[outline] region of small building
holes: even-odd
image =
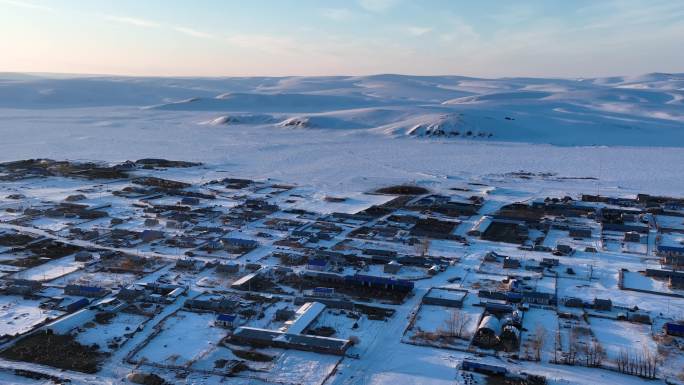
[[[472,236],[476,236],[478,237],[483,235],[492,222],[492,218],[488,216],[482,216],[469,230],[466,235]]]
[[[569,298],[565,298],[565,300],[564,304],[566,307],[575,308],[582,308],[584,307],[584,303],[580,298],[572,297],[567,297]]]
[[[573,253],[573,249],[571,246],[563,244],[557,244],[556,249],[557,252],[562,255],[570,255]]]
[[[334,288],[328,287],[315,287],[312,291],[312,295],[316,297],[323,297],[327,298],[332,297],[334,296],[335,292]]]
[[[30,295],[42,290],[43,284],[39,281],[30,280],[24,279],[13,279],[5,289],[6,293],[10,294],[25,295]]]
[[[218,313],[231,314],[231,312],[237,308],[240,303],[239,298],[228,298],[220,297],[222,298],[198,299],[186,299],[183,306],[188,309],[198,310],[213,311]]]
[[[158,219],[150,218],[146,218],[144,222],[144,226],[149,227],[153,227],[159,225],[159,221]]]
[[[230,248],[243,249],[253,249],[257,248],[260,244],[255,240],[238,238],[234,238],[222,238],[221,242],[225,248],[230,249]]]
[[[125,301],[132,301],[139,298],[143,295],[145,290],[141,287],[136,285],[132,285],[123,288],[117,293],[116,297],[121,299]]]
[[[611,311],[612,309],[612,301],[609,299],[604,299],[594,298],[593,304],[593,308],[596,310],[607,311]]]
[[[512,324],[508,324],[503,327],[500,336],[500,341],[505,350],[510,352],[518,349],[520,344],[520,330]]]
[[[636,243],[640,243],[641,241],[641,236],[638,232],[634,231],[624,232],[624,241],[627,242]]]
[[[242,277],[231,284],[231,288],[235,289],[251,291],[253,284],[257,281],[258,277],[258,272],[253,272],[255,273],[250,273]]]
[[[277,310],[276,309],[275,318],[278,321],[285,321],[294,317],[295,313],[295,311],[288,308],[281,308]]]
[[[384,273],[391,274],[398,274],[402,267],[402,264],[401,264],[395,260],[393,260],[388,263],[384,265],[383,269]]]
[[[559,259],[555,258],[543,258],[541,263],[540,264],[541,266],[548,267],[556,267],[560,265]]]
[[[175,268],[178,269],[188,270],[192,270],[195,269],[196,265],[196,261],[192,259],[188,258],[182,258],[177,260],[176,261]]]
[[[296,311],[293,319],[286,322],[282,328],[285,333],[290,334],[301,334],[308,326],[312,324],[315,319],[325,310],[326,306],[319,302],[308,302],[303,305]]]
[[[502,366],[497,366],[469,360],[463,360],[461,367],[461,370],[465,371],[469,371],[476,372],[489,375],[498,375],[503,376],[508,372],[507,368]]]
[[[162,231],[154,230],[144,230],[140,235],[140,239],[144,241],[145,242],[150,242],[159,239],[164,238],[164,234]]]
[[[166,228],[169,229],[181,229],[182,227],[181,223],[177,221],[173,220],[168,220],[165,225]]]
[[[236,263],[218,263],[216,266],[216,271],[222,273],[233,274],[238,273],[240,269],[240,265]]]
[[[414,282],[412,281],[401,279],[395,279],[391,278],[360,274],[356,274],[352,276],[350,275],[345,276],[344,279],[345,283],[356,286],[388,292],[408,293],[412,291],[414,287]]]
[[[75,261],[80,262],[87,262],[93,259],[93,254],[87,251],[83,250],[78,252],[74,255],[74,257]]]
[[[236,315],[228,314],[219,314],[216,319],[215,321],[215,325],[225,328],[232,328],[235,326],[237,318]]]
[[[684,325],[677,323],[669,322],[664,324],[663,328],[666,334],[671,336],[684,337]]]
[[[99,287],[92,286],[78,285],[71,284],[66,286],[64,290],[65,294],[70,295],[76,296],[91,297],[99,297],[103,296],[107,294],[107,290],[103,288]]]
[[[515,258],[508,257],[504,258],[503,264],[503,268],[508,269],[516,269],[520,268],[521,264],[520,260]]]
[[[81,194],[74,194],[66,197],[65,200],[67,202],[74,202],[81,201],[87,199],[85,195]]]
[[[83,308],[89,305],[90,301],[86,298],[81,298],[75,301],[74,301],[66,306],[65,309],[68,313],[74,312]]]
[[[467,291],[461,290],[442,288],[431,288],[425,296],[423,297],[422,302],[424,304],[441,306],[455,308],[460,308],[463,306],[463,302],[467,294]]]
[[[568,230],[569,232],[569,236],[575,238],[590,238],[592,237],[592,233],[590,228],[574,226],[570,226]]]
[[[351,345],[350,340],[316,336],[289,334],[279,331],[241,326],[237,328],[230,338],[232,342],[246,344],[258,347],[264,347],[271,346],[279,348],[318,352],[326,354],[343,355]]]
[[[195,197],[183,197],[181,200],[181,204],[184,205],[198,205],[200,202],[199,198]]]
[[[473,341],[475,343],[479,346],[486,347],[491,347],[496,346],[499,342],[499,335],[501,328],[499,320],[495,317],[491,315],[486,315],[481,321],[478,327],[475,335]]]
[[[306,267],[309,270],[320,271],[324,271],[328,270],[328,265],[329,265],[328,261],[324,259],[315,258],[313,259],[308,260]]]
[[[522,301],[530,304],[545,305],[553,305],[555,302],[555,296],[550,293],[531,291],[527,291],[522,293]]]

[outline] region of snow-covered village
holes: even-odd
[[[332,384],[363,383],[399,376],[421,384],[427,377],[454,384],[525,384],[584,383],[581,378],[600,378],[622,384],[680,382],[684,363],[684,198],[644,194],[617,196],[559,189],[573,180],[532,173],[517,173],[432,187],[415,184],[388,185],[372,190],[330,195],[305,185],[226,176],[198,181],[197,176],[217,171],[195,162],[148,158],[114,164],[36,159],[5,162],[0,165],[1,378],[96,384],[119,380],[140,383]],[[527,190],[529,183],[555,185],[558,189],[550,196]]]

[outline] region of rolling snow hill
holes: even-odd
[[[326,130],[330,129],[391,137],[441,137],[457,140],[464,139],[569,145],[684,146],[684,74],[668,74],[656,73],[633,77],[613,77],[589,79],[562,79],[516,78],[486,79],[451,76],[415,76],[393,75],[320,77],[190,78],[137,78],[131,77],[23,75],[25,74],[0,74],[0,109],[25,110],[46,110],[83,109],[85,117],[101,108],[129,108],[133,116],[160,119],[195,116],[193,125],[230,126],[253,126],[259,128]]]

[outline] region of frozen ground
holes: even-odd
[[[220,170],[237,176],[273,178],[286,181],[309,184],[324,192],[353,191],[399,181],[413,180],[430,183],[474,177],[490,177],[521,170],[540,173],[552,172],[562,177],[598,177],[602,182],[584,181],[592,190],[621,189],[645,192],[677,193],[684,189],[684,154],[684,116],[682,105],[683,75],[651,74],[642,77],[576,80],[548,79],[476,79],[453,77],[372,76],[368,77],[215,79],[113,78],[68,79],[31,78],[21,81],[10,75],[0,75],[0,160],[38,157],[116,161],[149,157],[197,160],[218,165]],[[405,133],[447,120],[440,129],[460,132],[458,137],[416,138]],[[492,137],[463,137],[467,131],[493,133]]]
[[[37,324],[43,321],[47,318],[55,318],[64,313],[59,311],[49,310],[44,310],[39,307],[40,301],[36,300],[28,300],[18,296],[2,296],[0,299],[0,335],[16,335],[30,330]]]

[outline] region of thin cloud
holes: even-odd
[[[433,31],[433,29],[429,27],[411,26],[407,28],[407,31],[410,35],[415,36],[422,36],[427,34]]]
[[[209,33],[197,30],[192,28],[186,27],[173,27],[174,30],[180,33],[182,33],[192,37],[207,39],[213,39],[215,36]]]
[[[120,23],[132,25],[140,27],[151,28],[155,28],[160,27],[160,24],[156,22],[148,20],[130,17],[111,16],[109,15],[104,17],[108,20],[113,21]]]
[[[332,20],[339,21],[343,21],[351,19],[353,17],[353,13],[349,9],[343,8],[327,8],[321,10],[322,16]]]
[[[54,9],[46,6],[18,0],[0,0],[0,4],[5,4],[13,6],[18,7],[26,8],[35,10],[51,12],[55,10]]]
[[[388,10],[398,4],[400,0],[359,0],[359,5],[364,9],[371,12],[383,12]]]

